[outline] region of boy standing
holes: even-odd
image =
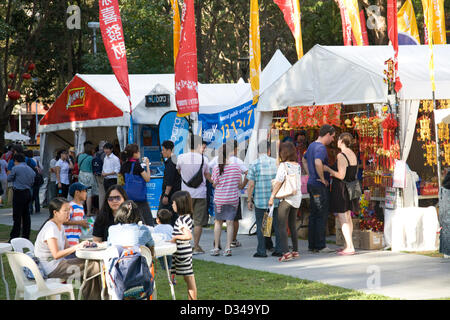
[[[88,222],[84,218],[84,209],[83,204],[87,198],[87,189],[91,188],[78,182],[76,182],[69,186],[69,195],[74,198],[70,203],[70,212],[69,219],[65,224],[65,231],[70,247],[78,244],[80,240],[81,232],[82,232],[81,227],[88,228]]]
[[[154,233],[159,233],[164,235],[163,241],[169,241],[173,238],[172,237],[173,228],[171,224],[172,220],[172,212],[167,209],[160,209],[157,213],[157,215],[156,220],[157,224],[154,228]],[[169,270],[171,269],[172,256],[167,256],[167,262]],[[158,259],[163,269],[165,270],[165,267],[163,257],[159,257]]]

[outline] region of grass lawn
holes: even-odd
[[[239,267],[193,259],[194,269],[198,294],[198,299],[203,300],[320,300],[391,300],[391,298],[378,295],[369,295],[361,292],[328,285],[320,283],[272,273],[246,269]],[[172,300],[166,274],[157,260],[156,265],[156,283],[158,300]],[[2,254],[6,277],[10,291],[10,297],[14,299],[15,282],[7,261],[6,257]],[[177,299],[187,299],[187,288],[183,278],[178,275],[175,290]],[[0,225],[0,241],[5,242],[9,239],[10,226]],[[6,299],[4,282],[0,280],[0,300]],[[31,239],[33,243],[37,235],[37,231],[31,231]],[[75,290],[75,297],[79,292]]]

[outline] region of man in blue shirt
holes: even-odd
[[[13,182],[13,227],[10,234],[10,240],[20,236],[21,227],[23,223],[22,232],[22,237],[28,239],[30,235],[31,222],[29,206],[31,201],[31,192],[35,177],[35,173],[25,162],[25,156],[20,153],[16,153],[13,158],[15,164],[7,178],[8,182]]]
[[[326,227],[329,211],[329,201],[330,197],[329,184],[329,173],[323,171],[324,165],[328,165],[328,159],[326,146],[333,142],[335,135],[335,129],[330,125],[325,124],[320,129],[318,139],[310,144],[302,160],[302,164],[309,176],[307,184],[307,188],[310,198],[310,213],[308,229],[308,247],[311,252],[329,252],[333,251],[326,246]]]

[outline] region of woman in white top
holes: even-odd
[[[286,178],[287,175],[295,175],[296,185],[296,189],[295,193],[282,199],[278,208],[278,225],[280,237],[281,249],[283,255],[279,259],[280,262],[291,260],[299,257],[298,248],[298,238],[296,224],[296,219],[297,211],[300,206],[302,197],[301,190],[301,170],[300,166],[297,162],[297,154],[295,146],[292,142],[285,142],[280,145],[280,158],[281,162],[278,169],[269,203],[269,207],[273,206],[274,199]],[[293,251],[289,253],[288,242],[288,237],[286,228],[286,224],[288,225],[291,235]]]
[[[88,242],[84,241],[74,246],[70,247],[64,231],[63,223],[69,220],[70,206],[69,201],[59,197],[54,199],[50,202],[48,207],[50,215],[48,220],[44,223],[40,230],[36,239],[34,254],[39,260],[48,278],[59,278],[71,281],[76,279],[81,281],[81,276],[83,275],[85,266],[85,260],[77,258],[73,258],[69,257],[78,249],[86,246]],[[83,297],[88,300],[99,300],[101,297],[101,285],[100,276],[88,281],[82,291]],[[88,264],[87,278],[99,273],[100,269],[98,262],[93,261]]]
[[[68,154],[67,150],[60,150],[57,154],[55,168],[56,172],[57,196],[67,198],[70,183],[69,178],[69,169],[73,169],[73,164]]]

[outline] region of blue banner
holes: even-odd
[[[160,199],[162,192],[163,177],[160,178],[153,178],[146,184],[147,190],[147,201],[152,212],[152,213],[158,210],[160,202]]]
[[[173,142],[175,146],[173,152],[177,156],[183,153],[183,148],[185,145],[188,138],[189,132],[189,123],[187,119],[183,117],[178,117],[176,111],[169,111],[162,116],[159,123],[158,127],[159,135],[159,141],[161,146],[164,141],[169,140]]]
[[[254,126],[255,119],[255,115],[254,115],[257,104],[252,105],[252,101],[251,100],[237,107],[219,113],[211,114],[199,114],[199,125],[202,129],[202,134],[203,140],[207,142],[208,147],[216,149],[220,147],[225,141],[236,139],[239,143],[250,138],[252,130]]]

